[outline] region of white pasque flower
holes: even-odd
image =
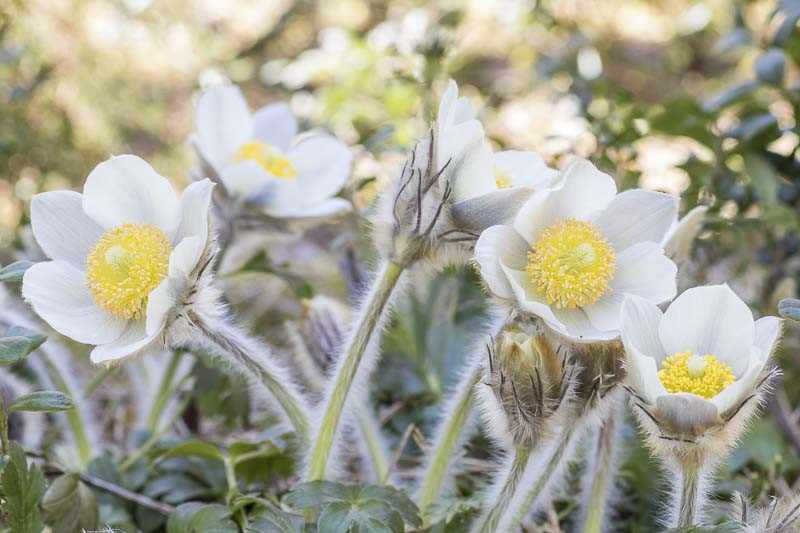
[[[453,215],[462,227],[482,229],[492,224],[507,222],[535,189],[550,186],[558,175],[557,171],[547,166],[537,153],[513,150],[494,153],[484,139],[484,131],[480,121],[476,119],[467,98],[458,96],[458,85],[451,79],[439,105],[436,127],[437,149],[437,169],[447,165],[453,178]],[[498,221],[498,213],[506,214]]]
[[[352,155],[347,146],[329,134],[310,134],[298,137],[298,125],[288,105],[284,103],[269,104],[252,114],[238,87],[231,85],[214,85],[205,90],[197,104],[196,125],[197,131],[192,137],[192,142],[199,156],[219,177],[228,193],[236,199],[247,201],[262,208],[268,215],[279,218],[302,218],[321,217],[350,209],[350,202],[336,197],[350,175]]]
[[[53,191],[35,195],[31,204],[31,224],[35,239],[51,261],[36,263],[25,272],[21,292],[40,316],[58,332],[79,342],[96,345],[91,354],[92,362],[99,363],[119,359],[148,349],[161,339],[170,313],[189,288],[209,247],[209,211],[213,184],[207,179],[191,184],[178,198],[167,180],[155,172],[144,160],[132,155],[121,155],[99,164],[88,176],[82,194],[72,191]]]
[[[700,205],[694,208],[687,213],[679,220],[676,216],[670,229],[664,239],[663,244],[666,255],[672,259],[676,264],[680,265],[686,261],[689,257],[694,240],[701,228],[708,210],[708,206]]]
[[[665,254],[660,244],[675,217],[676,201],[672,196],[642,189],[629,190],[618,194],[614,180],[584,160],[564,170],[551,188],[536,191],[519,210],[511,225],[495,225],[482,232],[475,247],[475,257],[486,285],[495,296],[514,301],[521,310],[539,317],[558,334],[580,342],[615,339],[619,334],[619,311],[626,294],[635,294],[655,303],[667,301],[675,296],[677,267]]]
[[[765,367],[780,335],[782,322],[779,318],[770,316],[754,321],[751,310],[726,284],[691,288],[682,293],[663,313],[655,304],[637,296],[627,296],[621,311],[622,340],[625,348],[629,382],[638,397],[661,428],[687,438],[699,436],[708,427],[718,425],[732,413],[738,412],[744,402],[753,397],[764,377]]]

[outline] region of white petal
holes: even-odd
[[[455,122],[456,101],[458,98],[458,88],[456,82],[452,79],[448,81],[448,85],[440,101],[437,116],[437,124],[440,129],[452,126]]]
[[[565,335],[576,341],[582,343],[615,339],[619,334],[617,329],[609,331],[601,331],[593,325],[585,312],[582,308],[564,309],[551,308],[553,313],[558,321],[563,324],[566,330]]]
[[[211,198],[214,184],[207,178],[191,184],[182,192],[180,199],[180,205],[181,219],[175,235],[172,240],[173,243],[179,243],[186,238],[194,236],[200,239],[201,246],[205,247],[208,237]]]
[[[142,159],[132,155],[114,156],[95,167],[88,177],[85,184],[82,204],[84,212],[106,230],[125,223],[156,225],[168,235],[172,233],[179,220],[179,205],[177,196],[167,180],[155,172],[153,168]]]
[[[616,270],[610,284],[614,292],[633,294],[637,295],[657,303],[661,303],[672,299],[677,291],[676,285],[677,267],[664,253],[660,246],[653,242],[641,242],[626,249],[617,255]]]
[[[160,331],[154,335],[147,335],[144,320],[130,320],[126,329],[118,339],[112,342],[99,345],[92,350],[90,357],[92,362],[96,364],[105,363],[111,361],[119,360],[126,357],[135,355],[140,352],[149,348],[155,349],[154,343]]]
[[[539,188],[551,186],[558,175],[558,171],[547,166],[541,156],[533,152],[511,150],[494,153],[493,162],[495,174],[504,174],[509,176],[511,185],[515,187],[526,187]]]
[[[254,137],[262,141],[270,144],[276,147],[285,153],[289,151],[292,142],[298,133],[298,126],[290,107],[285,103],[275,103],[266,106],[257,111],[253,116]]]
[[[650,404],[655,404],[660,396],[666,395],[667,392],[658,376],[658,366],[655,359],[640,352],[636,347],[625,344],[625,360],[627,372],[627,379],[638,393]]]
[[[596,169],[592,164],[586,161],[581,161],[573,164],[564,172],[552,189],[544,189],[535,193],[521,209],[514,221],[514,227],[530,244],[536,241],[540,232],[549,226],[567,218],[586,220],[606,207],[612,200],[616,192],[616,184],[612,178]]]
[[[352,204],[347,200],[343,198],[334,197],[322,201],[312,206],[303,208],[293,209],[289,207],[282,209],[278,206],[277,208],[265,208],[264,211],[269,215],[276,218],[295,219],[308,219],[325,218],[347,212],[352,210]]]
[[[664,239],[663,244],[666,254],[677,263],[680,264],[687,259],[691,251],[692,244],[704,221],[708,206],[697,206],[685,215],[679,222],[675,222]]]
[[[84,213],[82,207],[82,197],[79,193],[71,191],[55,191],[34,195],[31,204],[31,225],[35,239],[49,258],[67,261],[79,270],[84,269],[86,259],[91,249],[105,231]]]
[[[491,292],[499,297],[510,299],[514,297],[514,292],[506,275],[503,271],[501,263],[514,270],[524,270],[526,264],[529,248],[526,242],[509,226],[497,225],[489,228],[482,232],[475,245],[475,259],[478,264],[481,275]]]
[[[453,202],[459,202],[497,191],[498,189],[492,170],[492,151],[486,143],[482,143],[477,147],[470,151],[460,160],[451,162],[452,167],[453,193]]]
[[[755,322],[755,335],[754,344],[758,351],[762,360],[767,360],[772,354],[782,333],[783,323],[782,319],[772,316],[768,316],[760,319]]]
[[[278,179],[270,174],[254,160],[246,160],[246,161],[225,167],[221,173],[222,180],[228,193],[234,198],[260,204],[267,203]]]
[[[480,232],[494,225],[510,225],[519,210],[535,191],[531,188],[525,187],[512,188],[495,190],[491,192],[453,203],[450,209],[450,213],[457,227]]]
[[[484,132],[481,123],[476,120],[470,120],[450,127],[441,132],[437,140],[437,171],[447,166],[447,174],[457,171],[463,159],[473,151],[479,148],[483,144]]]
[[[764,367],[766,360],[759,357],[758,353],[754,353],[752,358],[742,376],[711,399],[712,403],[716,405],[719,412],[723,413],[728,410],[735,407],[752,393],[755,385]],[[753,351],[758,352],[757,348],[753,347]]]
[[[561,323],[543,297],[539,294],[533,286],[526,272],[507,267],[501,263],[501,268],[506,275],[518,305],[522,310],[539,317],[543,319],[550,328],[559,333],[564,335],[568,334],[565,325]]]
[[[650,301],[635,295],[626,295],[620,313],[620,327],[623,344],[627,347],[633,347],[644,355],[654,359],[657,364],[663,361],[666,355],[660,341],[659,332],[659,325],[663,314],[657,305]]]
[[[348,180],[351,171],[352,153],[346,145],[330,135],[320,134],[307,137],[294,146],[288,155],[297,172],[296,186],[301,193],[297,196],[303,207],[310,207],[337,194]],[[271,208],[280,208],[279,205],[271,204]]]
[[[453,123],[456,124],[475,119],[475,114],[472,109],[469,99],[465,97],[459,97],[455,102],[453,118]]]
[[[670,355],[690,349],[693,353],[698,355],[711,354],[730,365],[736,377],[742,376],[748,362],[755,335],[755,331],[752,313],[746,304],[726,285],[717,285],[691,288],[687,290],[675,299],[666,311],[659,328],[659,334],[666,353]]]
[[[196,122],[197,134],[202,151],[211,164],[219,170],[229,164],[240,146],[253,140],[253,119],[245,101],[238,87],[231,85],[215,85],[207,88],[200,98],[197,105]]]
[[[179,299],[186,289],[188,284],[188,276],[192,271],[202,255],[205,245],[197,235],[185,239],[178,244],[170,254],[168,277],[164,280],[149,294],[148,299],[146,318],[146,330],[148,335],[153,335],[162,329],[169,312]]]
[[[660,243],[670,228],[676,215],[677,209],[677,199],[671,195],[640,189],[633,189],[618,194],[602,212],[594,219],[600,228],[602,236],[607,239],[615,250],[623,250],[639,242],[650,241]]]
[[[79,342],[89,344],[98,344],[112,341],[119,337],[126,325],[127,320],[112,315],[94,305],[93,299],[87,290],[83,273],[65,261],[36,263],[25,272],[22,287],[22,296],[30,302],[37,314],[58,332]]]

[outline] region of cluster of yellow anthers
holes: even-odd
[[[528,255],[526,270],[539,291],[544,294],[549,304],[561,308],[571,308],[580,307],[594,303],[609,290],[609,281],[613,278],[616,267],[616,255],[606,239],[602,238],[598,227],[592,223],[569,218],[563,221],[555,224],[542,231],[537,242],[532,245],[532,250]]]
[[[140,225],[128,223],[116,227],[101,236],[87,257],[85,274],[87,287],[97,306],[116,316],[127,319],[140,318],[145,315],[148,296],[164,279],[168,275],[169,259],[172,247],[163,231],[156,226],[147,224]]]
[[[736,379],[730,366],[720,361],[713,355],[705,355],[701,356],[692,354],[691,349],[666,358],[662,363],[663,368],[657,373],[666,390],[670,393],[692,393],[707,399],[711,398],[733,383]]]
[[[270,144],[257,141],[252,141],[240,146],[234,160],[239,162],[249,160],[253,160],[272,175],[280,178],[293,179],[297,179],[297,171],[289,159],[282,154],[280,150]]]

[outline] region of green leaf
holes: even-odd
[[[783,81],[786,62],[785,54],[781,49],[775,48],[771,48],[760,55],[754,62],[754,68],[758,79],[766,83],[773,85],[781,85]]]
[[[160,456],[160,460],[164,460],[175,457],[182,456],[199,456],[224,462],[225,458],[224,454],[213,444],[201,441],[188,441],[168,449]]]
[[[319,516],[317,523],[317,533],[337,533],[351,531],[378,533],[402,533],[404,530],[402,517],[385,502],[378,500],[364,500],[356,502],[334,502],[325,506]]]
[[[85,484],[80,481],[80,475],[70,472],[55,479],[45,493],[42,506],[46,514],[47,523],[57,532],[96,530],[99,522],[99,513],[96,499],[93,492]]]
[[[774,169],[768,160],[757,154],[749,153],[744,155],[745,168],[753,189],[754,193],[760,201],[766,205],[776,204],[778,197],[779,179]]]
[[[14,363],[26,357],[42,344],[47,339],[46,335],[18,326],[14,326],[9,329],[5,337],[0,338],[0,365],[6,365]]]
[[[56,412],[69,410],[74,407],[73,400],[61,392],[55,391],[39,391],[18,397],[8,408],[9,411]]]
[[[3,512],[5,523],[14,533],[40,533],[44,526],[43,520],[38,505],[45,492],[45,479],[38,465],[34,463],[28,466],[27,457],[21,446],[12,441],[9,461],[3,470],[0,482],[5,499],[0,509]]]
[[[208,505],[196,502],[190,502],[177,507],[168,517],[166,529],[167,533],[238,533],[239,529],[235,522],[230,519],[230,511],[224,506],[216,504]]]
[[[0,268],[0,282],[21,282],[25,271],[35,263],[28,261],[18,261]]]
[[[749,81],[733,87],[722,90],[711,97],[704,103],[702,107],[704,111],[709,112],[717,111],[733,103],[754,90],[761,85],[759,81]]]
[[[771,113],[761,113],[742,120],[739,124],[728,131],[727,135],[745,142],[751,141],[759,135],[770,130],[774,131],[776,138],[779,133],[777,125],[777,120]]]
[[[792,298],[788,298],[780,301],[778,307],[779,314],[785,318],[796,321],[800,321],[800,300]]]
[[[259,533],[267,531],[278,533],[300,533],[303,529],[304,519],[300,516],[287,513],[271,502],[260,498],[256,500],[257,508],[250,516],[248,525],[245,529],[245,533]]]

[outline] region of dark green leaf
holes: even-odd
[[[776,204],[778,196],[779,179],[774,169],[768,160],[757,154],[749,153],[744,155],[745,168],[754,192],[758,199],[766,205]]]
[[[44,526],[43,520],[39,508],[39,503],[45,492],[45,479],[38,465],[33,462],[29,467],[25,451],[18,444],[12,441],[9,461],[3,470],[0,482],[5,499],[0,510],[3,512],[5,523],[14,533],[40,533]]]
[[[160,457],[161,461],[171,458],[181,456],[200,456],[221,461],[225,461],[225,456],[215,445],[201,441],[188,441],[166,450]]]
[[[31,267],[34,263],[29,261],[18,261],[0,268],[0,282],[21,282],[24,274],[27,269]]]
[[[46,514],[47,522],[55,532],[87,531],[96,530],[99,522],[98,507],[94,494],[86,485],[81,482],[79,474],[69,473],[55,479],[45,493],[42,506]]]
[[[800,300],[791,298],[781,300],[779,303],[778,311],[781,316],[796,321],[800,321]]]
[[[303,530],[304,519],[300,516],[287,513],[282,510],[276,505],[266,500],[260,499],[257,502],[257,509],[251,514],[245,533],[261,533],[266,531],[278,533],[297,533]]]
[[[239,529],[235,522],[230,519],[230,511],[225,507],[217,504],[209,505],[196,502],[191,502],[179,506],[169,516],[166,529],[167,533],[238,533]]]
[[[74,405],[73,401],[63,393],[56,391],[39,391],[18,397],[9,407],[9,411],[57,412],[72,409]]]
[[[5,365],[14,363],[24,358],[37,348],[47,339],[46,335],[18,326],[14,326],[8,330],[5,337],[0,338],[0,365]]]
[[[317,522],[317,533],[338,533],[350,531],[377,533],[400,533],[404,531],[402,517],[385,502],[378,500],[365,500],[357,503],[335,502],[326,505],[321,512]]]
[[[752,140],[757,136],[771,129],[775,131],[776,137],[778,133],[777,126],[777,120],[771,113],[763,113],[749,117],[727,132],[729,136],[746,142]]]
[[[780,49],[776,48],[772,48],[761,54],[754,62],[754,69],[759,80],[772,85],[781,85],[783,81],[786,61],[784,52]]]

